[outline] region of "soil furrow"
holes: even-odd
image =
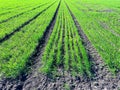
[[[8,80],[4,79],[3,81],[0,81],[0,90],[35,90],[33,89],[38,90],[45,90],[45,88],[49,88],[48,87],[47,83],[48,85],[50,81],[47,76],[40,73],[39,70],[39,69],[41,65],[41,60],[40,62],[42,55],[42,54],[49,38],[51,34],[55,24],[57,16],[61,1],[60,1],[58,6],[50,23],[46,29],[43,36],[39,41],[39,43],[32,55],[31,54],[30,60],[31,60],[29,64],[28,62],[28,67],[31,68],[31,72],[30,70],[29,74],[25,75],[27,74],[24,74],[16,79],[14,80]]]
[[[30,10],[20,13],[16,15],[12,16],[5,20],[1,21],[0,20],[0,24],[3,23],[4,23],[12,19],[20,16],[30,11],[32,11],[41,7],[47,4],[46,2],[45,4],[43,4],[39,6],[35,7]]]
[[[37,19],[38,15],[39,17],[41,13],[42,14],[44,12],[54,4],[55,4],[56,1],[54,2],[42,11],[37,14],[32,18],[24,23],[16,29],[15,30],[14,29],[12,33],[11,31],[11,33],[6,35],[6,36],[1,39],[0,40],[0,44],[12,37],[15,33],[20,31],[22,28],[26,26],[34,20]]]
[[[51,22],[47,28],[43,38],[42,40],[44,41],[40,41],[40,43],[36,49],[36,51],[33,56],[33,61],[36,60],[38,61],[35,63],[36,68],[34,72],[33,70],[33,73],[29,76],[30,78],[26,80],[25,84],[24,82],[23,90],[33,90],[35,88],[37,90],[48,90],[46,89],[50,87],[48,86],[52,86],[50,85],[54,83],[51,81],[52,80],[47,77],[49,76],[44,75],[39,72],[38,73],[38,68],[39,70],[40,66],[42,66],[40,61],[42,57],[42,55],[44,51],[46,45],[51,34],[55,24],[57,16],[61,1],[60,2],[58,6]],[[36,71],[36,75],[35,73]]]
[[[85,47],[89,57],[89,59],[92,63],[92,67],[93,77],[91,79],[87,79],[87,82],[82,86],[80,86],[84,88],[82,89],[89,90],[118,90],[120,88],[119,83],[120,85],[120,77],[119,73],[116,77],[113,77],[113,76],[109,70],[109,69],[105,64],[95,48],[93,46],[83,31],[80,26],[76,18],[72,12],[67,4],[66,4],[71,15],[78,30],[80,36],[82,40],[83,44]],[[87,84],[88,86],[86,89]],[[78,88],[77,90],[79,90]]]

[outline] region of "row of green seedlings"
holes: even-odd
[[[40,3],[39,1],[40,4],[35,5],[35,3],[33,3],[34,5],[31,4],[31,5],[26,4],[28,5],[20,8],[17,9],[19,10],[14,9],[11,11],[6,11],[9,12],[1,15],[0,13],[0,23],[1,23],[10,18],[19,16],[28,12],[32,11],[41,7],[44,5],[48,5],[46,4],[53,2],[51,1],[46,1],[48,2],[43,1]]]
[[[13,78],[21,74],[21,72],[27,71],[26,70],[26,63],[30,61],[29,60],[31,56],[39,42],[39,38],[40,39],[42,38],[45,31],[45,30],[49,24],[53,16],[58,5],[58,2],[56,3],[46,11],[40,15],[37,19],[33,21],[28,25],[21,29],[22,30],[14,34],[15,35],[10,38],[10,39],[6,41],[1,44],[0,45],[0,74],[5,75],[7,77],[13,77]]]
[[[8,21],[4,23],[1,23],[0,26],[0,31],[1,29],[0,35],[0,39],[1,39],[7,35],[8,34],[12,32],[13,32],[22,25],[26,22],[33,18],[34,17],[40,12],[42,11],[53,3],[52,1],[50,4],[41,6],[41,7],[30,11],[25,13],[21,15],[11,19]],[[8,18],[8,16],[4,16],[7,18]]]
[[[45,48],[42,58],[42,62],[43,66],[42,65],[41,71],[47,74],[48,73],[54,72],[57,67],[59,67],[59,63],[62,63],[60,61],[62,57],[61,56],[62,52],[61,54],[62,43],[62,39],[61,41],[62,37],[62,34],[63,30],[59,30],[62,28],[60,28],[61,26],[61,22],[62,18],[61,20],[60,9],[59,11],[55,25],[55,26],[51,35]]]
[[[114,12],[109,14],[107,13],[98,12],[94,12],[95,8],[94,8],[92,12],[87,12],[83,11],[84,15],[87,14],[85,15],[91,19],[90,21],[91,21],[95,20],[94,21],[91,25],[90,23],[92,22],[87,22],[90,24],[88,25],[94,28],[93,26],[97,26],[99,27],[95,27],[96,28],[101,30],[96,30],[101,34],[99,35],[103,37],[104,36],[105,41],[106,41],[113,46],[114,46],[118,47],[116,42],[120,42],[118,39],[118,36],[115,35],[115,33],[118,31],[119,30],[114,28],[115,32],[114,30],[114,34],[113,31],[112,33],[110,29],[108,26],[109,25],[110,26],[111,23],[111,26],[115,26],[117,28],[119,27],[117,25],[112,25],[114,21],[114,24],[117,23],[118,23],[118,21],[114,19],[112,19],[110,22],[109,19],[112,18],[114,18],[116,15],[116,19],[118,19],[118,13]],[[80,8],[82,11],[82,9],[88,11],[89,8],[86,8],[89,6],[86,7],[83,3],[82,5],[76,4],[77,8]],[[112,41],[109,41],[109,37],[111,37]],[[102,24],[103,21],[105,23]],[[101,23],[98,23],[100,22],[101,20]],[[106,26],[107,27],[104,26],[105,24]],[[108,29],[107,31],[108,27],[109,29],[109,31]],[[74,4],[73,2],[72,4]],[[104,18],[105,17],[107,18]]]
[[[6,10],[5,9],[4,10],[3,9],[0,9],[0,18],[6,15],[9,15],[8,17],[10,17],[10,16],[14,16],[14,15],[20,14],[22,12],[22,13],[26,11],[31,10],[31,9],[35,8],[45,3],[45,1],[41,1],[41,2],[32,2],[32,1],[28,2],[27,3],[25,2],[24,3],[22,2],[23,4],[18,5],[17,7],[12,7],[13,5],[8,5],[9,7],[6,7]],[[0,23],[2,20],[0,20]],[[5,7],[2,7],[5,8]],[[38,3],[40,3],[38,4]],[[25,4],[25,5],[24,5]],[[5,19],[4,19],[5,20]]]
[[[10,3],[6,1],[0,1],[0,14],[5,12],[6,11],[13,10],[14,9],[21,8],[23,5],[23,7],[27,5],[25,4],[28,4],[28,2],[24,2],[24,4],[22,0],[22,2],[20,1],[19,3],[14,1],[15,2]],[[5,3],[7,4],[4,4]],[[13,4],[14,4],[14,5],[13,6]]]
[[[95,45],[98,50],[104,59],[107,64],[109,65],[110,69],[110,70],[114,72],[119,70],[120,66],[119,64],[119,60],[120,56],[119,55],[120,53],[118,48],[120,44],[118,43],[120,43],[120,39],[119,38],[115,36],[111,33],[104,29],[104,31],[102,27],[101,29],[100,25],[95,23],[95,25],[91,25],[92,27],[94,26],[98,26],[100,27],[94,27],[97,28],[93,31],[94,30],[89,30],[88,34],[92,42],[94,42]],[[98,39],[95,38],[99,38],[103,37],[104,39],[99,40],[99,44],[98,42]],[[88,21],[92,21],[94,19],[91,17],[92,19]],[[94,33],[97,35],[92,35],[90,34]],[[82,24],[84,24],[83,22]],[[90,14],[89,15],[90,17]],[[84,16],[85,18],[85,15]],[[109,40],[110,39],[112,40]]]
[[[81,25],[84,31],[87,35],[89,39],[93,44],[98,51],[105,62],[109,67],[111,72],[115,73],[115,72],[120,70],[120,59],[119,61],[120,55],[120,51],[118,47],[120,47],[120,38],[117,36],[113,35],[113,33],[109,32],[109,31],[102,27],[101,26],[99,23],[99,22],[96,21],[99,15],[102,15],[97,13],[91,12],[86,12],[79,10],[79,8],[83,8],[83,9],[85,8],[78,5],[79,4],[74,4],[69,2],[69,4],[68,2],[70,8],[73,12],[79,22],[80,24],[81,22]],[[78,16],[81,15],[81,17]],[[102,36],[102,40],[101,38]],[[99,18],[100,20],[100,17]]]
[[[97,5],[95,5],[92,3],[85,5],[86,3],[84,1],[80,3],[76,3],[73,1],[72,5],[76,4],[75,5],[77,8],[78,6],[78,9],[82,11],[82,9],[84,13],[88,14],[88,16],[87,14],[88,18],[90,13],[90,17],[94,18],[96,20],[94,21],[98,23],[99,24],[103,24],[100,26],[106,28],[104,29],[109,29],[108,32],[110,32],[112,28],[112,32],[113,31],[115,32],[112,34],[116,33],[120,34],[119,29],[120,31],[119,26],[120,26],[119,21],[119,17],[120,13],[118,12],[117,8],[114,7],[116,6],[112,7],[106,7],[105,5],[101,5],[97,4],[99,5],[99,8],[95,8],[98,7]],[[111,11],[113,8],[117,10],[109,12],[107,11],[103,11],[109,8]]]
[[[5,12],[10,11],[19,10],[20,8],[23,9],[24,7],[36,5],[40,4],[44,2],[43,0],[39,1],[40,0],[33,1],[35,0],[30,0],[29,2],[27,1],[21,1],[11,0],[11,2],[10,2],[7,0],[3,1],[0,1],[0,15],[3,13],[7,13]]]
[[[45,49],[44,54],[43,52],[42,63],[43,65],[40,70],[46,74],[57,74],[58,76],[59,72],[58,73],[56,72],[60,69],[63,69],[66,73],[66,71],[71,73],[73,75],[81,75],[88,74],[86,75],[91,76],[90,67],[90,63],[88,59],[86,51],[83,45],[79,35],[76,27],[73,20],[72,19],[68,10],[63,1],[61,4],[61,6],[58,15],[56,23],[52,33],[48,42]]]
[[[24,9],[24,10],[30,7],[32,7],[34,6],[34,3],[33,6],[31,5],[33,4],[27,5],[29,4],[22,6],[23,5],[20,6],[9,9],[9,8],[5,10],[2,10],[1,8],[0,13],[0,17],[4,16],[5,15],[9,14],[16,11],[17,13],[22,10]],[[1,21],[0,20],[0,22],[1,22]]]
[[[23,6],[19,6],[19,8],[11,9],[13,10],[2,10],[0,13],[0,23],[1,23],[5,20],[11,17],[18,15],[18,14],[26,12],[31,10],[31,9],[36,7],[37,6],[37,7],[41,4],[37,5],[29,5],[28,4],[24,6],[22,7]]]

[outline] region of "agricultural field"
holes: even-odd
[[[120,88],[120,0],[45,0],[0,0],[0,90],[119,90]]]

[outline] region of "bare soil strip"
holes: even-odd
[[[56,1],[54,2],[42,11],[37,14],[32,18],[24,23],[16,29],[15,30],[14,29],[12,33],[11,31],[11,33],[6,35],[4,38],[0,39],[0,43],[2,43],[10,38],[12,37],[10,36],[12,36],[17,32],[18,32],[24,27],[34,20],[37,19],[38,16],[44,12],[54,4],[55,4]]]
[[[40,60],[42,56],[42,54],[46,45],[47,42],[51,34],[55,24],[57,16],[61,1],[60,2],[52,19],[50,23],[46,29],[44,33],[44,37],[43,35],[42,39],[39,40],[39,43],[37,47],[36,48],[35,52],[33,52],[33,55],[32,53],[30,60],[31,58],[31,62],[29,64],[30,69],[31,67],[30,71],[31,70],[29,74],[27,75],[25,75],[25,74],[14,80],[10,79],[4,79],[1,81],[0,82],[0,90],[35,90],[33,89],[38,90],[36,89],[40,90],[44,90],[41,88],[46,88],[46,83],[47,84],[49,80],[48,80],[47,76],[43,75],[44,74],[39,73],[38,69],[40,68],[41,64]],[[49,86],[47,87],[48,89],[49,87]]]
[[[39,6],[35,7],[30,10],[20,13],[16,15],[12,16],[7,19],[0,22],[0,24],[8,21],[12,19],[13,18],[18,17],[26,13],[27,12],[32,11],[41,7],[47,4],[46,2],[45,4],[43,4]]]
[[[84,45],[89,56],[90,61],[91,59],[92,65],[92,71],[94,76],[90,79],[85,79],[88,81],[85,81],[85,83],[83,86],[79,86],[81,87],[85,90],[116,90],[120,89],[120,75],[118,71],[118,75],[115,77],[111,74],[108,68],[105,64],[100,56],[89,40],[81,28],[77,20],[70,9],[67,4],[66,4],[72,17],[77,28],[80,36],[83,42],[83,46]],[[74,89],[77,90],[81,90],[79,89]],[[82,83],[83,83],[83,82],[79,82]]]

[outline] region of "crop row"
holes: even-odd
[[[21,27],[30,22],[33,20],[34,20],[43,12],[48,8],[56,2],[52,2],[48,5],[45,5],[37,9],[27,12],[26,13],[16,17],[17,18],[13,18],[8,21],[4,23],[0,24],[0,31],[1,29],[0,35],[0,39],[4,38],[7,34],[8,35],[13,32],[17,30]]]
[[[15,8],[6,10],[1,10],[0,14],[0,18],[2,15],[9,14],[16,11],[16,12],[20,12],[18,11],[31,7],[33,5],[28,5],[22,6],[22,5]]]
[[[82,43],[82,41],[78,33],[78,31],[66,6],[63,0],[62,0],[60,8],[58,14],[55,26],[46,46],[43,54],[42,61],[43,66],[39,69],[43,72],[47,74],[49,74],[55,72],[60,69],[63,69],[65,71],[70,72],[74,75],[80,74],[82,75],[86,74],[90,76],[91,75],[90,70],[90,62],[89,62],[87,54],[85,49]]]
[[[37,1],[32,0],[28,1],[30,2],[22,0],[18,1],[14,0],[10,0],[12,1],[10,3],[9,0],[3,0],[5,1],[0,1],[0,15],[3,13],[7,13],[8,11],[12,11],[19,10],[29,6],[29,7],[32,6],[38,5],[45,2],[46,1],[40,0],[42,1],[36,0]],[[15,11],[17,12],[19,11]]]
[[[37,2],[38,1],[33,2],[32,0],[26,3],[24,0],[24,3],[21,4],[20,2],[20,5],[15,6],[17,7],[11,7],[14,5],[8,5],[10,6],[5,8],[5,9],[0,8],[1,10],[0,11],[0,19],[1,19],[0,23],[1,22],[3,18],[1,18],[2,17],[4,16],[5,17],[6,14],[7,17],[6,18],[9,18],[10,16],[14,16],[22,12],[28,11],[28,10],[37,8],[38,7],[44,4],[48,4],[47,3],[52,1],[48,0],[47,2],[41,0],[39,3],[39,1]],[[6,6],[2,7],[4,8]],[[6,19],[4,19],[4,20],[5,20]]]
[[[86,4],[82,2],[78,4],[69,0],[67,0],[67,2],[71,10],[81,25],[85,33],[88,37],[89,39],[100,54],[103,59],[105,62],[110,68],[110,70],[114,72],[120,70],[120,44],[119,23],[118,25],[119,21],[118,20],[119,16],[117,12],[112,12],[114,11],[108,12],[104,12],[100,11],[106,9],[105,7],[102,9],[101,7],[97,8],[94,7],[94,4],[92,8],[87,8],[87,7],[92,4],[84,5]],[[80,4],[82,5],[79,5]]]
[[[26,63],[29,62],[29,59],[34,51],[39,42],[40,39],[42,38],[45,31],[50,22],[51,21],[56,9],[58,5],[58,1],[59,2],[58,0],[56,3],[49,8],[43,13],[35,20],[34,20],[28,25],[23,28],[19,32],[14,34],[10,39],[0,44],[0,55],[1,53],[0,60],[0,74],[5,75],[7,77],[15,77],[21,74],[21,72],[24,72],[26,67]]]
[[[17,9],[19,10],[14,9],[16,10],[12,9],[14,10],[8,12],[8,13],[1,15],[0,16],[0,23],[2,23],[6,22],[11,19],[19,16],[28,12],[32,11],[41,7],[44,5],[47,5],[48,2],[45,2],[38,5],[30,6],[25,6],[21,8]]]

